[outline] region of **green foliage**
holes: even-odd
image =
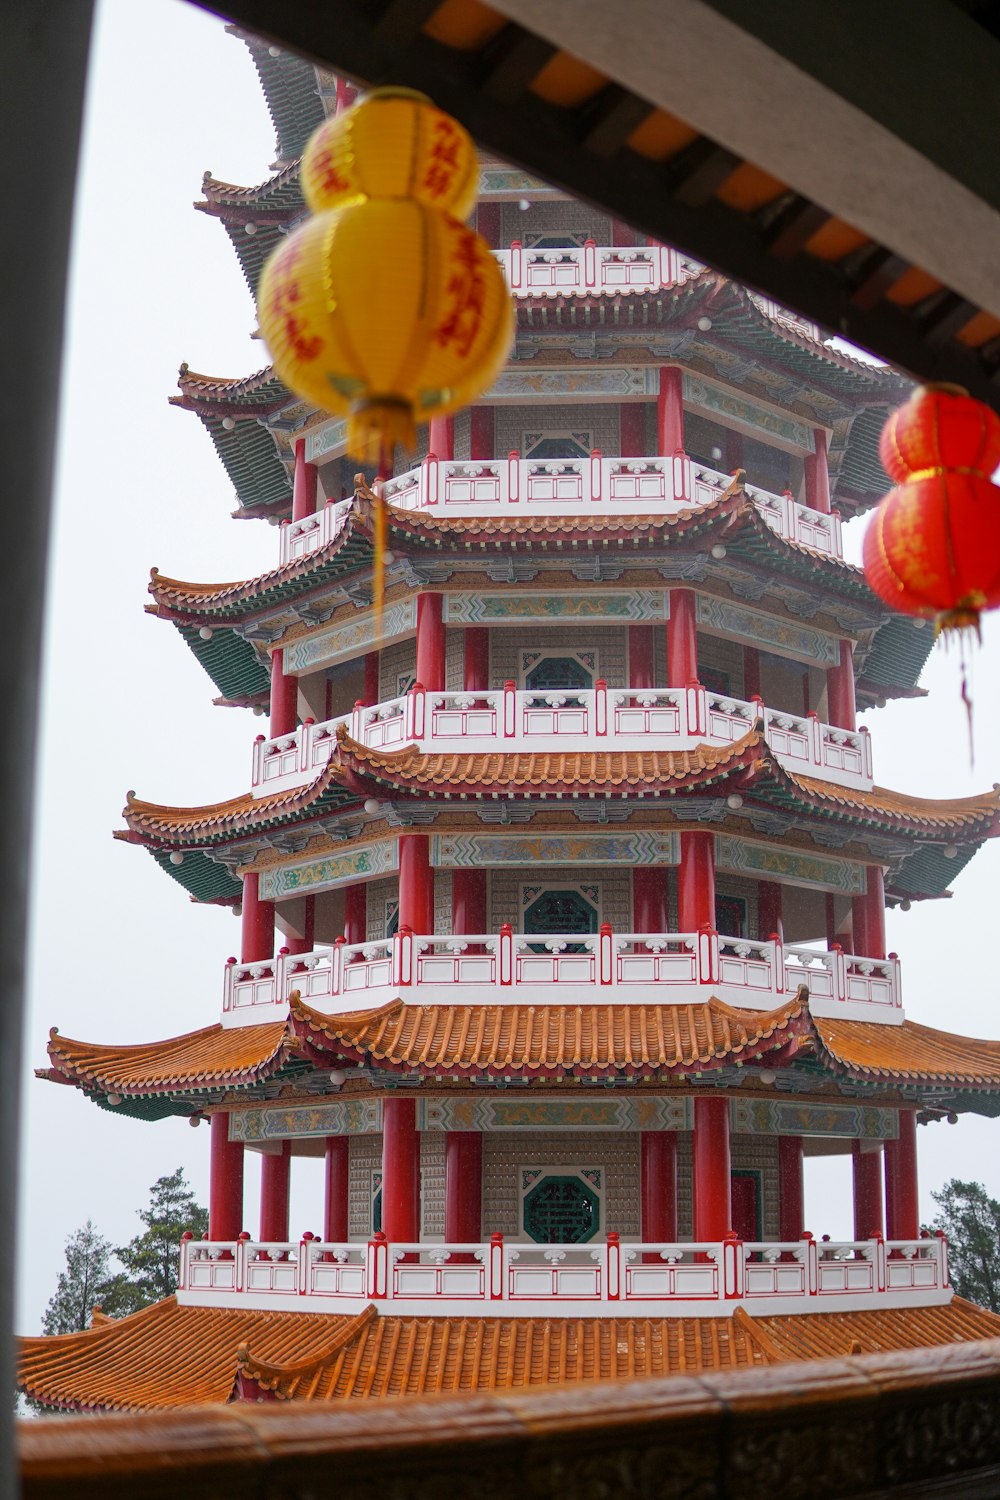
[[[931,1227],[943,1231],[948,1237],[950,1278],[953,1286],[959,1295],[994,1312],[1000,1312],[1000,1202],[989,1197],[983,1184],[951,1179],[933,1197],[940,1210]]]
[[[44,1334],[68,1333],[89,1328],[95,1306],[111,1317],[120,1318],[173,1294],[177,1286],[179,1242],[188,1229],[196,1239],[208,1229],[208,1211],[197,1203],[185,1180],[182,1168],[152,1184],[149,1206],[137,1212],[144,1227],[126,1246],[113,1248],[89,1221],[66,1241],[66,1269],[61,1273],[42,1322]],[[123,1269],[112,1269],[115,1258]]]
[[[177,1290],[178,1248],[183,1234],[188,1231],[199,1240],[208,1228],[208,1212],[195,1199],[185,1180],[183,1170],[179,1167],[174,1173],[161,1177],[152,1185],[149,1208],[137,1212],[145,1229],[126,1245],[115,1249],[115,1253],[124,1269],[124,1275],[115,1278],[109,1289],[114,1305],[105,1305],[104,1310],[113,1316],[120,1316],[168,1297]]]
[[[58,1277],[56,1289],[43,1316],[42,1329],[45,1334],[54,1335],[80,1331],[89,1327],[94,1306],[100,1306],[111,1276],[112,1247],[97,1231],[90,1219],[67,1239],[65,1252],[66,1266]]]

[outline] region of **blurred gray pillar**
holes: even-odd
[[[64,318],[67,266],[92,10],[90,0],[5,0],[0,28],[0,139],[5,140],[5,225],[0,240],[0,327],[4,328],[0,368],[0,626],[4,731],[0,738],[0,1206],[6,1224],[8,1252],[0,1260],[0,1391],[13,1389],[13,1235],[17,1180],[17,1155],[27,903],[42,612]],[[0,1496],[17,1494],[9,1397],[1,1403],[5,1425],[0,1453]]]

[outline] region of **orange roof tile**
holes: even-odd
[[[914,1080],[989,1087],[1000,1086],[1000,1042],[968,1038],[942,1031],[908,1020],[897,1026],[886,1026],[875,1023],[813,1017],[813,1026],[822,1048],[834,1061],[853,1073],[872,1078]]]
[[[209,1084],[249,1084],[278,1070],[289,1057],[301,1053],[302,1043],[283,1020],[265,1024],[225,1029],[219,1024],[157,1042],[115,1046],[72,1040],[52,1029],[47,1049],[54,1069],[87,1089],[110,1090],[127,1096],[179,1091]]]
[[[616,751],[598,752],[585,751],[427,754],[413,744],[394,752],[370,749],[349,738],[345,726],[339,726],[335,763],[380,783],[426,795],[482,796],[501,791],[592,793],[671,790],[695,784],[706,785],[714,779],[739,770],[764,750],[764,739],[755,728],[734,744],[722,747],[699,745],[689,750]]]
[[[172,1297],[121,1320],[107,1319],[82,1332],[55,1337],[30,1337],[19,1340],[18,1383],[29,1394],[51,1405],[71,1408],[136,1411],[192,1404],[214,1404],[226,1402],[232,1394],[239,1347],[251,1339],[263,1359],[296,1361],[328,1346],[337,1328],[354,1320],[329,1314],[286,1313],[182,1307]]]
[[[670,1005],[410,1005],[397,1000],[373,1011],[326,1017],[292,995],[291,1011],[300,1034],[322,1046],[323,1039],[348,1052],[412,1069],[454,1071],[548,1071],[569,1067],[599,1071],[686,1068],[777,1050],[806,1028],[796,1024],[808,1014],[799,999],[769,1012],[733,1008],[714,998],[702,1004]]]
[[[1000,1337],[1000,1316],[956,1296],[948,1304],[923,1308],[888,1308],[884,1310],[755,1317],[752,1321],[757,1332],[779,1358],[804,1360],[832,1358],[851,1353],[873,1353],[904,1348],[933,1347],[948,1344]]]
[[[875,814],[880,818],[894,817],[911,825],[927,828],[965,830],[974,825],[993,825],[1000,811],[1000,791],[996,787],[988,792],[960,799],[937,799],[923,798],[877,786],[870,791],[844,787],[812,777],[788,772],[787,779],[811,799],[850,813]],[[988,830],[983,828],[980,837]]]
[[[249,793],[218,803],[197,807],[173,807],[141,800],[130,791],[123,815],[132,834],[170,844],[198,842],[237,835],[274,822],[290,819],[301,813],[308,813],[329,793],[347,800],[348,794],[342,791],[340,770],[332,761],[309,784],[256,797]]]
[[[377,1316],[373,1307],[356,1316],[182,1307],[171,1297],[124,1320],[104,1320],[85,1332],[53,1338],[33,1337],[19,1340],[18,1384],[38,1400],[66,1408],[131,1411],[226,1402],[235,1390],[251,1399],[271,1390],[280,1399],[299,1401],[381,1399],[387,1396],[532,1389],[576,1383],[733,1370],[868,1351],[936,1347],[1000,1335],[1000,1318],[959,1299],[941,1307],[751,1318],[740,1308],[732,1318],[665,1317],[576,1319]]]

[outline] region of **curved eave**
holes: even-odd
[[[687,1005],[557,1006],[506,1004],[500,1006],[416,1005],[397,999],[374,1010],[343,1016],[325,1017],[293,994],[290,1001],[291,1021],[300,1037],[318,1052],[412,1074],[560,1077],[565,1072],[589,1077],[703,1074],[728,1064],[756,1061],[791,1046],[808,1031],[804,989],[793,1001],[771,1012],[740,1011],[713,998],[703,1003]]]
[[[188,646],[225,701],[236,703],[263,701],[269,691],[270,676],[251,643],[231,629],[222,626],[214,627],[212,637],[206,641],[200,636],[200,626],[185,624],[175,618],[174,623]],[[165,617],[170,618],[168,612],[162,611]]]
[[[443,517],[389,508],[390,547],[398,556],[463,556],[515,552],[525,557],[557,558],[607,552],[651,555],[687,545],[701,553],[714,536],[723,537],[733,555],[763,570],[777,572],[864,606],[878,619],[886,610],[870,591],[859,568],[775,535],[738,484],[733,485],[710,504],[669,514],[496,517]],[[373,567],[372,525],[369,495],[360,490],[347,522],[329,545],[293,562],[251,579],[228,583],[202,584],[167,578],[154,571],[150,586],[157,613],[183,624],[195,621],[245,621],[352,575],[363,575]],[[243,688],[245,695],[259,689]]]
[[[286,1022],[278,1021],[261,1025],[225,1029],[219,1024],[158,1042],[117,1046],[90,1043],[63,1037],[53,1027],[48,1045],[51,1070],[40,1070],[39,1076],[75,1086],[100,1107],[149,1121],[173,1114],[192,1115],[223,1093],[253,1090],[274,1078],[290,1078],[309,1066],[302,1040]]]
[[[812,1017],[814,1042],[823,1065],[856,1081],[965,1092],[994,1094],[1000,1091],[1000,1042],[965,1037],[906,1020],[898,1026],[885,1026],[874,1023]]]
[[[934,632],[923,622],[893,613],[879,626],[863,659],[859,661],[858,697],[861,704],[871,706],[895,697],[910,695],[916,687],[921,673],[934,644]]]
[[[290,51],[281,48],[277,57],[271,55],[271,45],[257,37],[233,27],[232,31],[242,39],[247,47],[258,75],[269,113],[276,132],[278,157],[286,163],[300,156],[311,134],[326,116],[314,65]]]
[[[127,841],[138,843],[167,859],[171,851],[184,853],[183,863],[170,867],[182,872],[193,850],[197,853],[201,847],[223,846],[293,823],[303,823],[358,803],[358,795],[343,784],[337,766],[332,762],[308,785],[256,798],[249,794],[202,807],[181,808],[144,801],[130,793],[123,814],[128,828]]]

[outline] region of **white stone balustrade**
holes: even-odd
[[[279,561],[282,566],[302,558],[329,545],[344,527],[352,505],[352,499],[339,501],[328,500],[320,509],[300,519],[282,522],[280,528],[280,544]]]
[[[596,449],[587,458],[527,459],[514,450],[504,459],[443,461],[430,454],[420,465],[384,483],[381,493],[395,508],[458,516],[510,514],[513,506],[544,515],[629,514],[673,514],[714,503],[732,482],[732,475],[706,467],[684,455],[639,457],[606,457]],[[786,494],[778,495],[747,484],[746,493],[770,528],[784,538],[838,559],[844,558],[840,515],[813,510]]]
[[[374,1301],[383,1313],[401,1315],[535,1315],[572,1317],[590,1314],[728,1316],[741,1304],[758,1315],[944,1304],[951,1299],[946,1239],[938,1235],[909,1240],[746,1242],[623,1243],[616,1234],[584,1244],[556,1245],[505,1241],[499,1233],[483,1244],[389,1244],[380,1232],[365,1243],[328,1244],[307,1234],[297,1243],[260,1243],[245,1237],[226,1243],[185,1239],[181,1244],[178,1299],[183,1305],[233,1306],[355,1313]]]
[[[702,264],[675,250],[657,245],[629,247],[600,246],[588,239],[582,246],[552,247],[526,247],[519,241],[512,242],[510,248],[495,251],[511,293],[516,298],[635,294],[677,286],[701,274],[706,269]]]
[[[791,944],[724,936],[707,927],[689,933],[617,934],[605,923],[597,934],[518,935],[506,924],[495,934],[417,936],[405,928],[388,939],[349,945],[342,940],[308,954],[281,953],[272,963],[240,964],[230,958],[225,970],[223,1025],[255,1024],[284,1013],[293,990],[320,1013],[339,1014],[375,1007],[399,998],[411,1004],[504,1004],[539,1005],[700,1003],[710,994],[740,1008],[774,1008],[793,998],[802,984],[808,986],[812,1014],[899,1024],[903,1019],[899,960],[895,954],[880,960]]]
[[[402,696],[374,706],[356,706],[354,712],[317,725],[309,721],[292,733],[275,739],[257,738],[253,751],[252,788],[256,797],[310,782],[328,762],[341,723],[354,740],[369,749],[390,750],[414,743],[426,753],[552,750],[685,750],[699,744],[728,745],[742,738],[760,720],[768,743],[782,766],[837,784],[870,791],[874,780],[868,729],[846,730],[821,722],[815,714],[798,714],[766,707],[760,699],[745,701],[700,687],[654,689],[610,688],[600,679],[593,690],[520,690],[510,681],[501,689],[485,691],[426,692],[419,684]]]

